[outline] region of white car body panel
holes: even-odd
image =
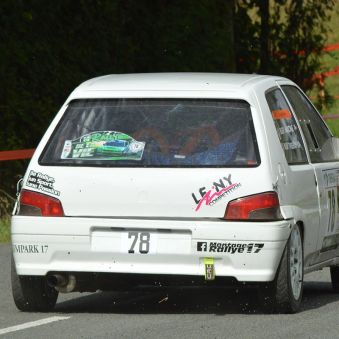
[[[104,217],[146,217],[173,218],[177,217],[200,218],[222,218],[225,213],[227,202],[242,196],[252,195],[258,192],[253,183],[254,178],[263,176],[260,185],[262,192],[270,191],[272,187],[269,169],[260,168],[254,168],[252,177],[246,176],[246,169],[222,169],[210,168],[206,174],[206,169],[201,168],[194,169],[195,177],[193,181],[190,168],[169,168],[162,170],[155,168],[138,168],[138,172],[133,168],[115,168],[112,176],[112,168],[96,168],[84,167],[80,170],[76,167],[67,168],[51,167],[47,170],[43,167],[37,165],[30,167],[33,171],[42,173],[54,178],[54,188],[59,191],[65,215],[71,217],[84,216],[93,217],[97,216]],[[224,177],[229,178],[231,183],[237,185],[232,192],[211,207],[203,203],[197,212],[197,205],[192,197],[192,193],[199,199],[199,189],[203,187],[207,190],[216,191],[212,189],[213,182],[223,182],[228,185]],[[33,191],[39,192],[40,190],[25,186]]]

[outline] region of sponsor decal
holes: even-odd
[[[54,187],[55,180],[54,178],[42,173],[31,170],[28,177],[26,184],[27,187],[31,187],[32,188],[37,189],[45,193],[49,193],[58,196],[60,196],[60,191],[56,190]]]
[[[275,120],[278,120],[283,119],[290,118],[292,117],[291,112],[287,109],[283,109],[285,110],[278,110],[272,111],[272,114]]]
[[[48,250],[48,245],[14,245],[13,243],[12,247],[13,249],[13,253],[30,254],[46,254]]]
[[[61,159],[71,159],[75,160],[79,159],[88,160],[135,160],[140,161],[142,157],[145,146],[145,142],[140,142],[123,133],[114,131],[97,131],[80,137],[74,140],[66,140],[61,155]]]
[[[338,186],[339,188],[339,169],[332,169],[330,170],[326,170],[322,171],[323,180],[325,192],[325,198],[327,202],[328,217],[327,228],[325,232],[325,237],[339,233],[339,191]],[[335,244],[330,241],[336,241],[336,236],[332,238],[335,240],[324,240],[324,244],[323,244],[322,248],[327,248],[332,246]]]
[[[325,189],[339,186],[339,170],[337,169],[333,169],[335,170],[328,170],[322,171],[324,182]]]
[[[204,242],[197,242],[197,251],[200,252],[220,252],[234,254],[240,253],[244,253],[253,254],[258,253],[264,248],[264,244],[262,243],[234,243]]]
[[[212,189],[206,192],[206,187],[199,188],[199,193],[201,196],[201,198],[199,201],[194,193],[192,193],[192,197],[195,202],[198,206],[197,206],[195,211],[198,211],[203,203],[205,202],[206,205],[212,206],[231,193],[235,190],[241,187],[241,183],[236,183],[232,184],[231,179],[231,173],[228,177],[224,177],[215,182],[212,183]]]

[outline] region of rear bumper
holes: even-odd
[[[226,222],[219,220],[156,220],[134,219],[66,218],[52,218],[13,216],[12,221],[12,245],[18,275],[45,275],[49,272],[91,272],[179,275],[205,276],[204,258],[214,258],[216,276],[234,277],[239,281],[257,282],[273,280],[290,232],[290,225],[288,221],[261,223]],[[128,238],[129,231],[140,235],[141,232],[150,234],[150,243],[151,249],[148,254],[138,253],[138,242],[135,247],[135,253],[127,253],[134,237]],[[130,242],[126,248],[126,238]]]

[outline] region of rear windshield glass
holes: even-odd
[[[71,102],[44,150],[39,162],[42,165],[144,167],[178,167],[255,166],[259,165],[259,159],[249,104],[243,101],[207,100],[177,100],[171,99],[151,100],[121,99],[119,100],[76,100]]]

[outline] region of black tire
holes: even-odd
[[[16,306],[20,311],[29,312],[46,312],[51,311],[54,307],[56,303],[58,296],[58,292],[53,288],[47,286],[45,276],[18,276],[16,270],[14,260],[12,255],[11,266],[11,270],[12,290],[14,302]]]
[[[330,268],[331,278],[332,286],[334,293],[339,293],[339,268],[337,265],[336,267],[332,267]]]
[[[298,225],[294,225],[289,239],[284,250],[275,278],[272,282],[260,285],[259,288],[259,297],[262,308],[265,313],[296,313],[299,309],[301,304],[303,288],[303,254],[302,237],[300,228]],[[301,247],[300,245],[301,255],[301,281],[299,278],[299,288],[294,289],[298,297],[294,296],[292,284],[291,269],[291,237],[293,232],[296,232],[298,237],[300,237]],[[293,260],[296,265],[299,261]],[[297,293],[300,288],[300,294]]]

